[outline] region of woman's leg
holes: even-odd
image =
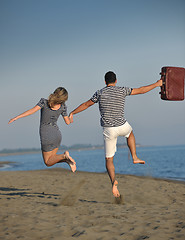
[[[76,170],[76,163],[72,157],[70,156],[68,151],[66,151],[62,154],[57,154],[58,148],[55,148],[54,150],[47,152],[42,151],[43,158],[46,165],[47,166],[49,167],[52,166],[57,163],[66,162],[70,167],[73,172],[77,171]]]
[[[136,149],[135,138],[133,132],[134,131],[132,131],[127,139],[127,144],[129,148],[133,159],[133,163],[136,164],[136,163],[145,164],[145,161],[142,160],[137,157],[136,153]]]

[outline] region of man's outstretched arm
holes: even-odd
[[[73,115],[83,111],[90,107],[90,106],[94,105],[94,102],[92,100],[88,100],[88,101],[83,103],[80,105],[70,113],[69,117],[71,121],[72,123],[73,121]]]
[[[161,87],[162,85],[162,81],[161,79],[157,81],[157,82],[147,86],[145,86],[138,88],[133,88],[131,94],[132,95],[143,94],[148,92],[152,90],[157,87]]]

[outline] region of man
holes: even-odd
[[[110,178],[112,185],[112,191],[115,198],[120,196],[117,186],[118,182],[115,178],[115,170],[113,160],[116,151],[117,139],[118,136],[123,136],[127,138],[127,144],[130,150],[134,164],[144,164],[145,162],[137,157],[136,153],[136,149],[135,138],[133,133],[132,128],[126,120],[124,116],[124,110],[125,100],[126,96],[132,95],[143,94],[150,91],[155,88],[162,86],[162,80],[158,80],[157,82],[150,85],[138,88],[134,88],[122,87],[116,86],[117,81],[116,74],[110,71],[105,74],[105,82],[106,86],[100,90],[96,91],[92,98],[86,102],[83,103],[71,112],[70,115],[71,122],[73,122],[73,115],[85,110],[96,103],[99,103],[99,109],[101,117],[101,126],[103,127],[104,145],[106,164],[106,168]]]

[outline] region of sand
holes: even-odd
[[[78,239],[93,240],[113,240],[117,239],[134,240],[140,240],[145,239],[154,240],[158,240],[162,239],[169,240],[185,239],[185,183],[141,177],[122,175],[118,175],[119,189],[122,195],[122,199],[116,202],[111,192],[111,187],[107,173],[92,173],[78,172],[74,173],[60,168],[51,168],[46,170],[14,172],[0,172],[0,239],[3,240],[9,239],[13,240],[17,239],[52,240]]]

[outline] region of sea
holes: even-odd
[[[185,145],[178,145],[174,146],[145,146],[137,148],[137,154],[139,158],[144,160],[147,162],[144,164],[133,164],[131,157],[129,153],[128,148],[118,148],[114,159],[115,171],[116,173],[123,174],[139,176],[146,176],[163,179],[168,179],[181,181],[185,181]],[[26,171],[35,170],[48,169],[45,165],[43,161],[41,153],[32,153],[30,154],[14,155],[0,156],[0,162],[7,162],[0,167],[0,171]],[[104,149],[93,149],[87,150],[71,150],[70,154],[75,160],[77,164],[77,171],[94,172],[99,173],[106,172],[104,156]],[[60,163],[50,167],[53,168],[59,167],[69,169],[69,166],[65,163]]]

